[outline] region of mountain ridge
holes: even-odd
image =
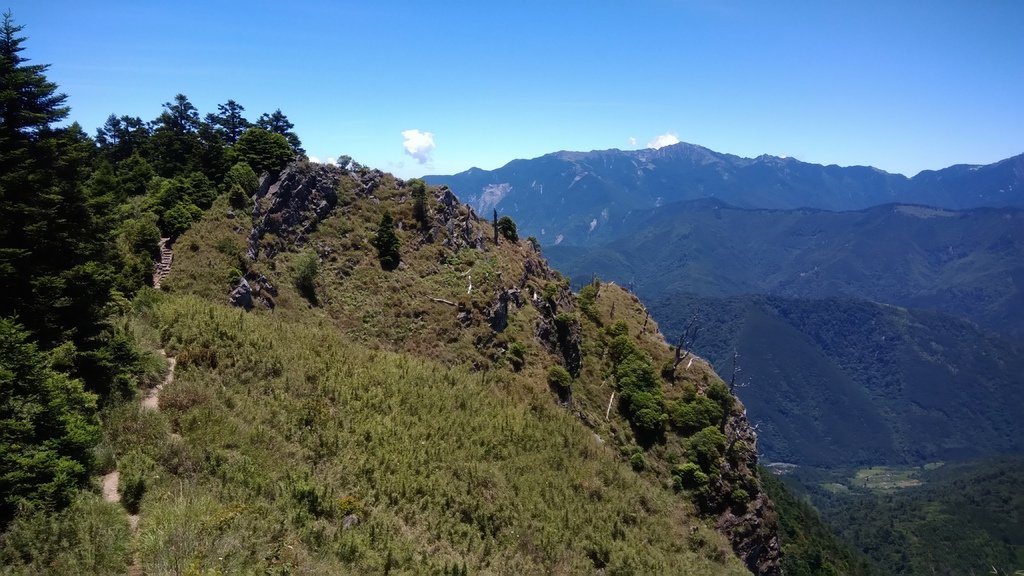
[[[715,197],[735,206],[757,208],[852,210],[888,203],[912,203],[960,210],[982,206],[1024,207],[1024,153],[986,165],[960,164],[936,170],[925,170],[910,178],[868,166],[813,165],[794,158],[763,155],[749,159],[685,142],[656,149],[629,150],[557,151],[532,159],[516,159],[493,171],[475,168],[453,175],[428,175],[423,178],[431,184],[447,184],[459,197],[484,214],[495,208],[516,218],[525,233],[536,235],[543,245],[568,244],[594,245],[614,238],[623,231],[620,221],[632,212],[703,197]]]
[[[468,367],[483,382],[498,381],[492,393],[532,407],[538,412],[570,415],[593,441],[621,457],[624,467],[696,510],[732,541],[733,552],[755,573],[777,574],[778,555],[773,508],[756,479],[756,439],[740,406],[705,362],[691,362],[686,369],[666,371],[674,354],[637,299],[612,283],[590,288],[590,297],[572,295],[567,281],[549,267],[534,244],[501,234],[445,188],[424,190],[422,213],[414,207],[421,182],[400,180],[378,170],[295,163],[278,175],[265,177],[251,200],[251,232],[245,218],[221,203],[178,241],[189,248],[175,257],[175,268],[161,288],[175,295],[193,295],[222,304],[230,290],[232,303],[248,310],[250,314],[301,323],[319,322],[360,344],[451,366]],[[716,417],[693,428],[668,425],[668,412],[714,396]],[[373,250],[387,221],[400,244],[401,262],[388,267]],[[290,278],[306,259],[317,263],[314,278],[302,285]],[[684,463],[706,453],[701,464],[722,471],[708,474]],[[658,386],[648,392],[630,392],[639,381]],[[640,422],[636,405],[644,406],[653,419]],[[685,439],[696,433],[711,438],[708,445]],[[594,563],[598,569],[609,562],[602,552]],[[233,291],[224,285],[224,277],[232,278]],[[624,377],[620,364],[633,371]]]

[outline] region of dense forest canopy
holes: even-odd
[[[26,38],[10,12],[5,13],[0,31],[0,320],[2,324],[2,403],[0,414],[2,453],[0,521],[8,522],[18,505],[60,506],[69,502],[68,491],[85,481],[97,432],[96,409],[130,397],[142,369],[142,359],[129,334],[113,319],[139,289],[150,283],[161,237],[172,240],[190,227],[219,194],[227,192],[239,204],[254,190],[258,173],[278,170],[304,151],[291,123],[281,110],[263,114],[253,123],[244,117],[245,107],[231,99],[204,118],[184,94],[175,95],[152,121],[112,113],[93,139],[76,123],[62,124],[70,115],[66,96],[46,75],[49,65],[32,63],[24,54]]]

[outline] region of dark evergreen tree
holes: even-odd
[[[258,174],[268,171],[277,171],[284,167],[293,157],[293,151],[285,136],[260,128],[251,128],[244,133],[232,150],[233,155],[245,162]]]
[[[195,167],[212,181],[221,182],[231,165],[231,160],[227,153],[228,149],[223,136],[210,124],[202,122],[197,133],[199,142]]]
[[[149,161],[160,176],[169,177],[199,168],[202,144],[198,135],[201,124],[199,113],[185,95],[177,94],[173,102],[163,103],[164,110],[153,123],[154,128],[150,144]]]
[[[256,122],[257,127],[283,135],[287,140],[295,153],[304,156],[305,152],[297,135],[292,131],[294,124],[282,113],[280,109],[276,109],[272,114],[263,113]]]
[[[148,142],[151,135],[150,128],[141,118],[128,116],[117,116],[111,113],[103,126],[97,129],[96,142],[101,152],[112,164],[123,161],[135,154],[141,153]]]
[[[201,123],[199,113],[195,107],[184,94],[179,93],[174,98],[173,102],[167,102],[163,104],[165,110],[158,118],[157,122],[161,125],[179,133],[197,133]]]
[[[384,269],[391,270],[397,267],[400,261],[400,255],[399,251],[400,243],[394,229],[394,222],[390,212],[385,212],[381,219],[373,244],[378,251],[378,255],[381,265]]]
[[[155,175],[155,171],[142,156],[135,152],[126,159],[118,163],[116,167],[117,177],[117,185],[123,195],[130,196],[139,196],[145,193],[150,182]]]
[[[497,230],[507,239],[512,242],[518,242],[518,233],[516,224],[512,218],[508,216],[501,216],[497,221],[496,226]]]
[[[24,49],[21,45],[25,38],[18,36],[23,27],[15,25],[12,14],[8,10],[3,16],[3,24],[0,33],[0,145],[5,153],[10,151],[14,145],[11,141],[34,139],[50,129],[50,125],[67,117],[70,108],[65,106],[67,95],[57,92],[57,85],[47,79],[45,75],[48,65],[28,65],[20,53]],[[13,161],[19,160],[5,155],[3,159]]]
[[[409,181],[408,184],[412,190],[413,206],[413,214],[415,219],[422,225],[426,225],[428,216],[427,199],[427,184],[421,179],[416,178]]]
[[[28,333],[12,321],[0,317],[0,526],[6,525],[20,504],[33,504],[48,507],[62,507],[71,501],[76,489],[86,481],[91,462],[91,448],[99,440],[99,427],[95,412],[95,396],[84,391],[81,383],[51,369],[47,359],[28,338]]]
[[[102,306],[108,298],[110,268],[104,265],[105,231],[97,226],[80,183],[85,181],[94,146],[78,125],[56,130],[50,125],[67,117],[66,97],[45,76],[46,65],[27,65],[21,55],[23,38],[17,35],[23,27],[14,25],[12,16],[6,13],[0,35],[0,219],[0,316],[18,315],[43,346],[52,346],[72,336],[79,343],[97,333]]]
[[[63,95],[56,95],[56,85],[44,79],[45,66],[27,66],[19,55],[23,38],[16,37],[19,29],[7,13],[0,36],[0,97],[3,122],[0,143],[0,284],[0,317],[17,317],[43,350],[68,343],[68,367],[94,390],[108,387],[110,374],[97,371],[90,357],[101,353],[110,341],[105,335],[105,310],[113,283],[116,254],[111,227],[115,219],[97,216],[99,211],[110,211],[116,189],[109,168],[101,168],[91,179],[89,168],[95,158],[95,145],[76,123],[64,129],[49,126],[67,116]]]
[[[230,144],[234,144],[243,133],[253,125],[243,116],[245,108],[233,100],[229,99],[225,104],[218,105],[218,114],[208,114],[205,118],[206,122],[212,126],[221,136],[226,143]]]

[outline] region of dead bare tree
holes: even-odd
[[[738,363],[738,359],[739,355],[737,350],[734,348],[734,353],[732,359],[732,372],[729,387],[731,394],[735,388],[736,378],[741,369]]]
[[[735,393],[735,388],[743,388],[748,385],[749,381],[742,381],[737,384],[737,377],[742,370],[742,369],[738,362],[739,355],[737,350],[734,349],[734,353],[732,359],[732,372],[729,385],[729,389],[731,393]]]
[[[493,211],[493,217],[494,239],[494,244],[497,246],[499,242],[499,236],[498,217],[496,207]]]
[[[691,316],[682,333],[680,336],[678,344],[676,348],[675,357],[673,364],[674,371],[682,361],[689,357],[691,349],[702,326],[698,323],[699,317],[699,309]]]

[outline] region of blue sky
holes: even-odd
[[[73,118],[92,134],[111,112],[155,119],[162,104],[181,91],[205,114],[230,98],[245,106],[250,119],[280,107],[295,124],[309,154],[324,159],[342,154],[405,177],[499,166],[513,159],[534,157],[553,151],[643,147],[663,135],[741,156],[786,155],[814,163],[873,166],[908,175],[957,163],[988,163],[1024,152],[1024,1],[860,1],[856,2],[691,0],[458,2],[375,2],[178,0],[174,2],[134,1],[7,0],[28,38],[26,54],[35,63],[51,63],[49,75],[69,96]]]

